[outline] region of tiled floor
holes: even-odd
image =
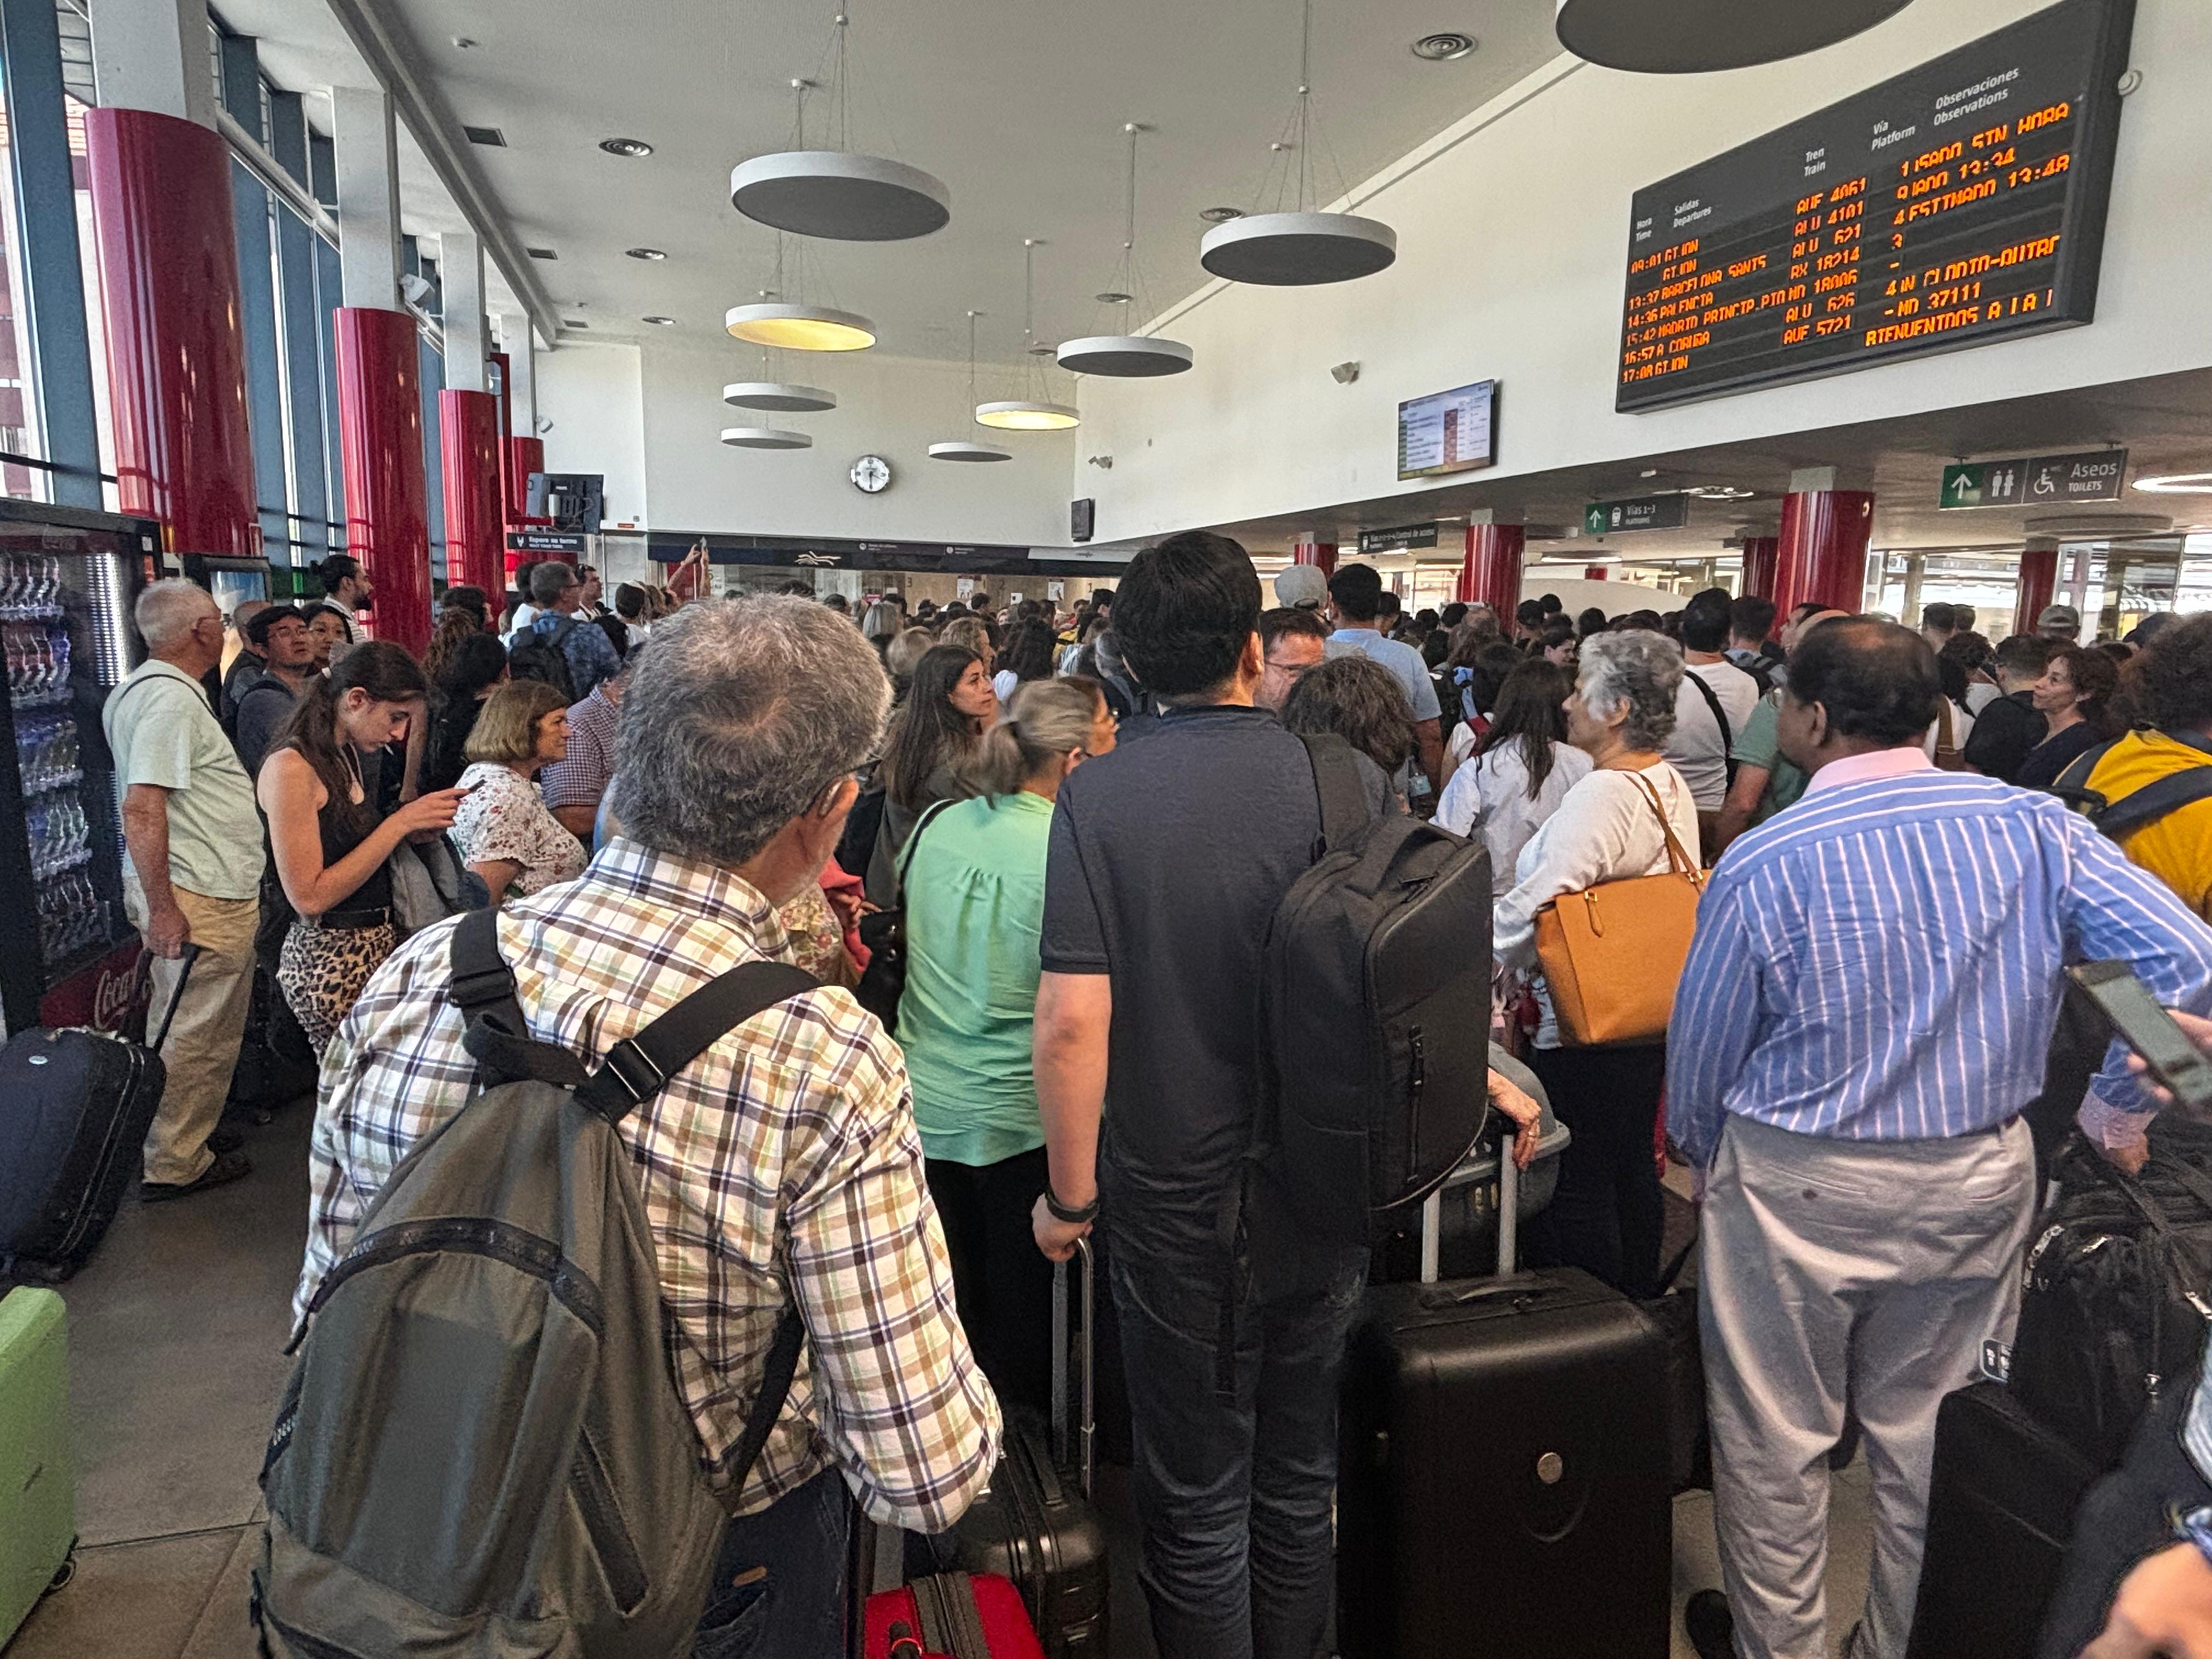
[[[304,1231],[306,1103],[246,1133],[257,1170],[248,1180],[196,1199],[146,1209],[130,1200],[95,1261],[64,1290],[69,1310],[73,1413],[79,1460],[78,1522],[82,1540],[75,1582],[39,1607],[5,1651],[5,1659],[251,1659],[245,1614],[246,1576],[260,1513],[255,1480],[265,1435],[289,1364],[281,1352]],[[1829,1583],[1832,1641],[1838,1645],[1863,1596],[1869,1551],[1864,1462],[1836,1475]],[[1136,1580],[1135,1534],[1117,1472],[1106,1469],[1100,1488],[1114,1553],[1114,1659],[1152,1659]],[[1679,1627],[1679,1607],[1694,1589],[1718,1583],[1709,1494],[1680,1498],[1674,1510],[1675,1659],[1695,1659]]]

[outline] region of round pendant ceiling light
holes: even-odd
[[[926,451],[930,459],[952,462],[986,463],[1012,459],[1012,452],[996,445],[970,441],[947,441],[931,443]]]
[[[978,424],[1001,430],[1030,432],[1071,430],[1080,424],[1079,410],[1069,406],[1044,401],[1003,400],[979,404],[974,414]]]
[[[830,307],[797,303],[762,302],[732,307],[725,313],[726,331],[739,339],[764,346],[817,351],[851,351],[873,346],[877,338],[874,325],[862,315]]]
[[[1061,343],[1055,356],[1060,366],[1072,373],[1121,378],[1152,378],[1184,372],[1193,367],[1193,349],[1179,341],[1112,331],[1079,337]],[[1150,304],[1140,304],[1137,297],[1145,291],[1141,268],[1135,253],[1138,137],[1148,128],[1139,123],[1123,124],[1128,142],[1125,202],[1125,233],[1121,262],[1110,285],[1094,297],[1102,307],[1137,305],[1136,316],[1150,314]]]
[[[1061,367],[1073,373],[1127,378],[1154,377],[1185,372],[1193,366],[1194,356],[1191,348],[1179,342],[1151,337],[1103,335],[1073,339],[1060,345],[1056,358]]]
[[[720,440],[725,446],[760,450],[797,450],[811,447],[813,438],[805,433],[758,427],[734,427],[723,429]]]
[[[1395,233],[1382,222],[1348,214],[1316,210],[1316,182],[1308,160],[1316,149],[1316,125],[1311,111],[1310,58],[1312,0],[1306,0],[1303,9],[1300,70],[1295,110],[1287,136],[1271,145],[1271,153],[1284,161],[1281,176],[1273,179],[1274,210],[1243,215],[1218,224],[1200,240],[1200,265],[1212,276],[1239,283],[1270,286],[1316,285],[1357,279],[1387,269],[1396,258]]]
[[[826,389],[793,383],[771,381],[730,383],[723,388],[723,401],[732,406],[756,410],[794,412],[821,412],[836,408],[836,395]]]
[[[1735,69],[1779,61],[1840,42],[1900,12],[1909,0],[1557,0],[1555,24],[1558,39],[1570,53],[1605,67],[1642,73],[1679,74]]]
[[[1276,286],[1314,285],[1352,280],[1378,272],[1394,263],[1396,252],[1395,232],[1379,221],[1346,214],[1304,211],[1253,215],[1223,223],[1206,234],[1200,244],[1200,264],[1212,276],[1249,284]]]
[[[752,158],[733,168],[731,177],[731,201],[738,211],[757,222],[794,234],[843,240],[885,241],[925,236],[942,228],[951,217],[950,192],[943,182],[921,169],[894,160],[855,152],[850,146],[849,4],[841,3],[835,16],[830,46],[831,149],[810,148],[806,141],[805,100],[817,83],[804,78],[792,80],[796,105],[793,142],[787,150]]]
[[[731,200],[738,211],[759,222],[798,234],[833,240],[878,241],[910,239],[931,234],[950,222],[950,195],[943,183],[920,169],[888,159],[836,151],[793,151],[759,156],[737,166],[731,175]]]
[[[973,416],[976,424],[999,430],[1034,433],[1070,430],[1082,423],[1079,409],[1051,399],[1046,373],[1034,359],[1053,356],[1052,347],[1039,345],[1036,339],[1034,290],[1035,237],[1024,239],[1024,355],[1032,361],[1024,365],[1024,392],[1034,395],[974,404]]]

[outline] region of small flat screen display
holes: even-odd
[[[1486,380],[1401,403],[1398,409],[1398,477],[1405,479],[1458,472],[1496,465],[1497,380]]]

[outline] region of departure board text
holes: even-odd
[[[1638,192],[1635,197],[1615,407],[1630,411],[2092,319],[2119,104],[2115,82],[2124,66],[2134,0],[2066,1],[1829,109]]]

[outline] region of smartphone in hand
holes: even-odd
[[[2151,1075],[2169,1091],[2182,1107],[2198,1116],[2212,1117],[2212,1058],[2201,1050],[2125,963],[2103,961],[2068,969],[2069,977],[2087,994],[2111,1023],[2120,1039],[2142,1057]]]

